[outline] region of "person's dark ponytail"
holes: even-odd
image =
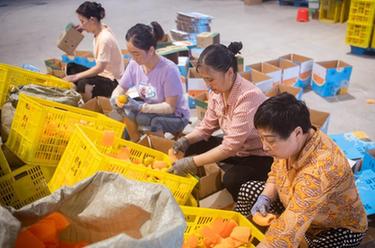
[[[213,68],[214,70],[222,72],[226,72],[229,68],[232,68],[234,73],[237,73],[238,69],[237,68],[237,61],[236,56],[240,51],[243,47],[241,42],[233,42],[227,47],[221,44],[215,44],[211,45],[204,49],[200,56],[198,60],[197,70],[199,71],[199,67],[204,64],[209,66]]]
[[[156,48],[157,42],[163,39],[164,35],[164,32],[162,28],[159,23],[155,22],[151,22],[151,26],[139,23],[130,28],[127,32],[126,37],[125,37],[128,42],[131,40],[132,44],[136,47],[143,50],[147,51],[152,47]]]
[[[85,17],[88,19],[89,19],[92,17],[96,18],[99,22],[100,21],[105,17],[105,10],[100,3],[86,1],[83,3],[77,8],[76,13]]]

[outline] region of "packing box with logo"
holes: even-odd
[[[281,84],[276,84],[278,85],[274,85],[271,91],[269,91],[266,95],[269,97],[277,96],[278,95],[285,92],[293,95],[299,100],[303,99],[302,98],[302,96],[303,90],[300,88],[290,86]]]
[[[81,33],[82,32],[77,31],[72,24],[68,24],[65,29],[64,33],[59,37],[58,43],[57,45],[59,49],[70,55],[72,55],[74,51],[77,47],[84,37]]]
[[[325,133],[329,132],[328,131],[329,120],[330,114],[327,112],[320,111],[312,109],[309,109],[310,114],[310,118],[312,125],[319,129]]]
[[[266,93],[272,90],[273,84],[273,79],[265,74],[261,72],[255,70],[251,70],[251,71],[240,73],[240,75],[251,82],[265,93]]]
[[[301,55],[295,54],[289,54],[287,55],[281,57],[281,58],[289,60],[298,65],[299,65],[299,75],[297,81],[294,86],[302,88],[305,88],[311,84],[311,80],[313,63],[313,59]]]
[[[249,71],[254,70],[261,72],[265,74],[273,79],[273,84],[280,84],[281,82],[282,74],[282,70],[279,68],[273,65],[266,63],[257,63],[255,64],[248,65],[245,67],[245,71]]]
[[[266,63],[273,65],[281,69],[282,71],[282,84],[287,84],[285,85],[293,86],[296,84],[299,74],[299,66],[291,61],[290,60],[282,59],[275,59],[277,60],[273,60],[265,62]]]
[[[312,89],[319,95],[323,97],[335,96],[336,95],[346,94],[347,93],[351,75],[352,71],[352,66],[343,61],[337,60],[332,61],[315,62],[313,66],[312,77]]]
[[[220,34],[216,32],[204,32],[197,35],[197,47],[204,48],[208,47],[209,45],[216,44],[220,43]]]

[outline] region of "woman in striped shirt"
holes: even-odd
[[[235,55],[242,49],[242,43],[234,42],[227,47],[220,44],[215,44],[208,47],[203,51],[198,60],[197,70],[204,80],[210,90],[207,111],[200,125],[192,132],[178,140],[174,145],[175,152],[180,151],[184,152],[186,157],[175,162],[170,171],[178,175],[195,174],[199,166],[220,161],[230,165],[224,176],[223,183],[236,201],[241,184],[249,180],[265,180],[270,169],[273,159],[263,151],[259,136],[253,124],[253,117],[259,105],[266,100],[266,96],[256,87],[237,73],[237,63]],[[224,132],[223,137],[211,136],[218,128]]]

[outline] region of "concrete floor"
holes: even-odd
[[[126,47],[124,37],[127,30],[137,22],[149,23],[155,19],[167,30],[175,28],[176,11],[197,11],[211,15],[215,17],[211,26],[213,31],[220,32],[222,43],[227,44],[231,41],[242,41],[244,45],[243,53],[246,64],[273,59],[288,53],[297,53],[311,57],[318,61],[341,59],[354,66],[348,95],[326,100],[311,91],[304,94],[304,99],[311,108],[331,112],[329,133],[337,133],[358,130],[363,130],[375,141],[375,105],[366,104],[366,99],[375,98],[375,57],[356,56],[348,54],[349,48],[345,43],[346,24],[327,24],[314,20],[307,23],[296,23],[295,18],[297,8],[290,6],[279,6],[277,1],[270,1],[258,6],[245,6],[241,0],[186,0],[182,1],[170,0],[103,0],[102,3],[106,10],[107,16],[104,21],[112,28],[122,47]],[[54,57],[59,58],[62,53],[56,46],[56,42],[65,25],[69,22],[79,23],[74,11],[82,1],[64,0],[0,0],[0,62],[14,64],[29,63],[44,69],[43,59]],[[88,34],[78,49],[92,50],[91,38]]]

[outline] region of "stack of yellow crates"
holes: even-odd
[[[352,46],[366,49],[371,47],[375,47],[375,42],[373,38],[370,46],[370,44],[373,31],[374,24],[375,8],[375,0],[352,0],[350,8],[349,18],[348,23],[346,35],[346,43]]]

